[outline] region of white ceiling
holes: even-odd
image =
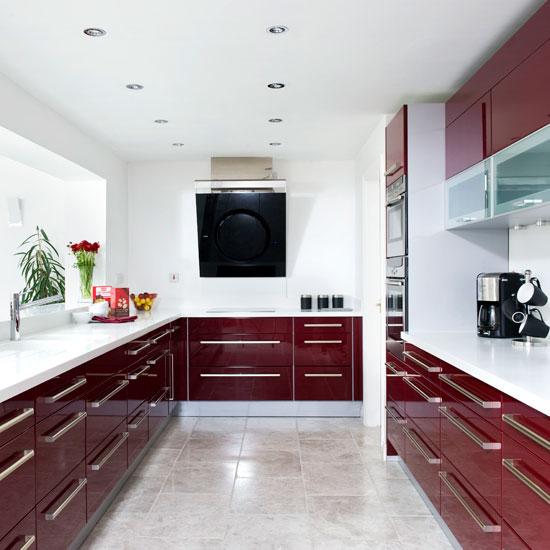
[[[443,100],[541,4],[543,0],[97,0],[88,2],[69,0],[0,1],[0,71],[127,160],[158,160],[240,155],[268,155],[291,159],[353,159],[381,113],[392,113],[404,102]],[[109,31],[104,38],[88,38],[82,32],[83,28],[96,26]],[[289,26],[290,31],[283,35],[269,35],[265,28],[276,24]],[[271,80],[287,83],[287,88],[276,92],[265,87]],[[125,89],[126,83],[143,83],[145,90],[134,92]],[[282,124],[267,123],[269,117],[285,118]],[[158,117],[170,120],[163,126],[152,123]],[[282,141],[282,147],[269,147],[271,141]],[[185,147],[174,148],[172,142],[185,142]]]

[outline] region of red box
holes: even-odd
[[[110,315],[117,317],[124,317],[129,316],[129,307],[130,301],[129,292],[129,288],[118,288],[107,285],[105,286],[93,286],[92,293],[92,298],[94,303],[102,301],[106,301],[109,303],[110,311]]]

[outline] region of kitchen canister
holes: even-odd
[[[317,300],[317,306],[318,310],[322,310],[330,308],[329,307],[329,296],[327,295],[318,295]]]
[[[302,312],[303,311],[311,311],[312,309],[312,296],[310,295],[301,295],[300,300],[300,304]]]
[[[343,295],[335,294],[336,295],[332,295],[332,308],[335,309],[343,309],[344,307],[344,299]]]

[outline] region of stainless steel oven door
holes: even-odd
[[[401,341],[401,332],[406,330],[406,286],[405,279],[389,278],[386,281],[386,339],[388,343]]]
[[[407,253],[407,230],[406,207],[406,195],[402,194],[386,206],[386,257],[389,258],[399,256],[405,256]]]

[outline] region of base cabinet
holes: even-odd
[[[7,534],[0,540],[0,550],[18,550],[24,548],[31,550],[36,548],[36,531],[35,512],[34,509],[24,518]]]
[[[352,369],[349,367],[339,367],[295,367],[295,400],[352,400]]]

